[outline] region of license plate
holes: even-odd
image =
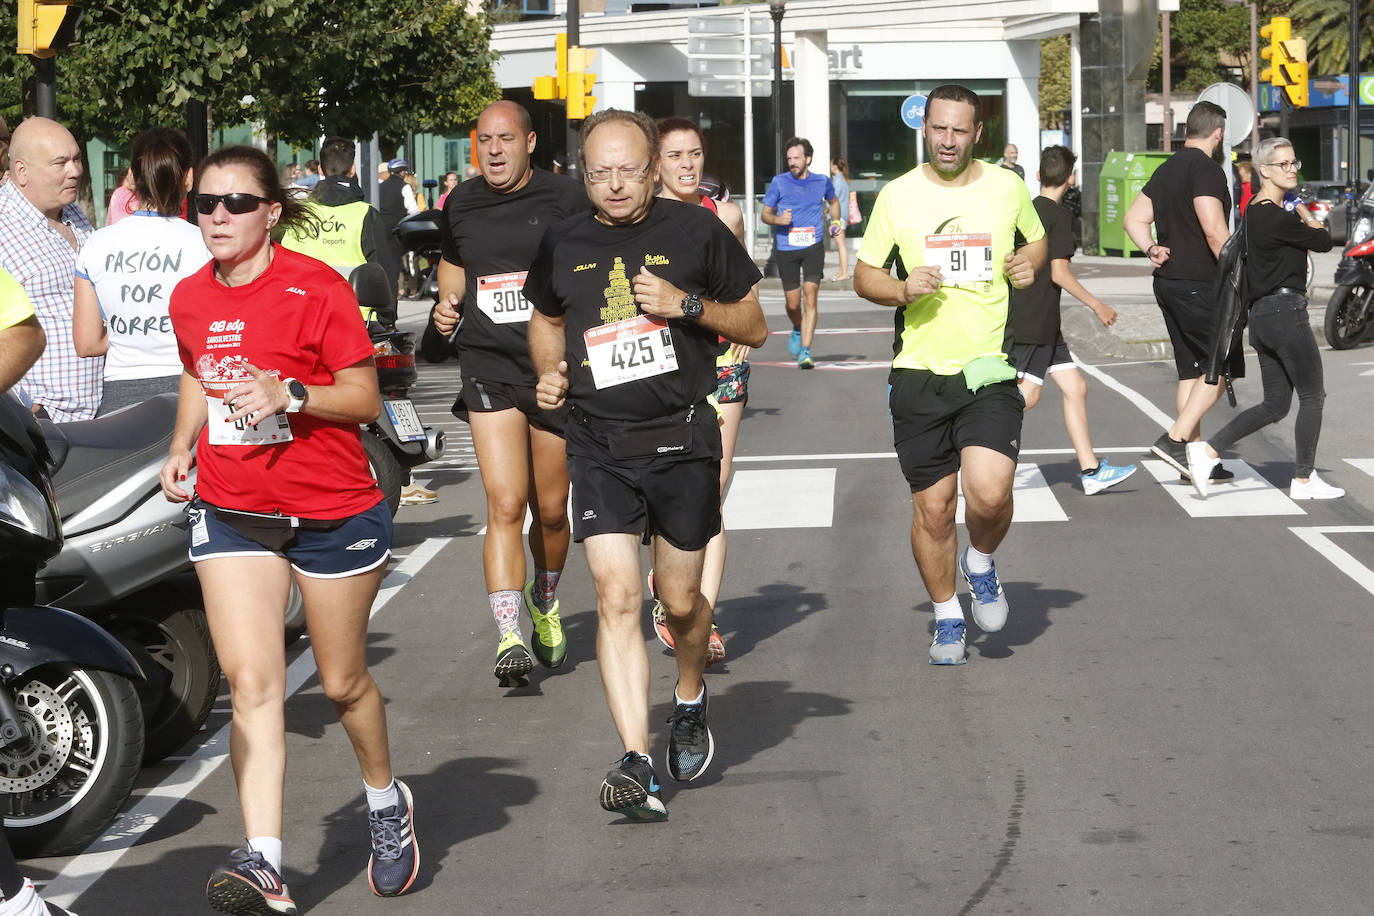
[[[400,440],[407,442],[424,440],[426,436],[425,430],[411,401],[407,399],[389,400],[383,402],[390,420]]]

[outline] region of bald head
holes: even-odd
[[[489,186],[498,193],[508,193],[523,187],[531,175],[530,156],[534,150],[536,141],[529,114],[522,106],[510,101],[498,101],[485,108],[478,119],[476,129],[476,149],[479,168]]]
[[[12,178],[20,192],[38,209],[53,219],[58,219],[62,208],[76,200],[78,183],[83,171],[80,148],[71,133],[57,121],[35,116],[24,121],[12,133],[10,154]]]

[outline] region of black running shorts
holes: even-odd
[[[575,542],[601,534],[622,533],[639,534],[647,545],[656,534],[680,551],[702,550],[721,528],[720,495],[720,436],[715,409],[704,402],[695,409],[691,433],[691,447],[687,453],[661,458],[613,459],[604,424],[577,411],[571,412],[567,426],[568,466],[572,489],[572,523]]]
[[[535,388],[531,386],[489,381],[463,376],[462,388],[452,408],[452,414],[467,423],[470,413],[494,412],[509,409],[516,409],[525,415],[530,424],[562,437],[567,419],[568,408],[566,404],[554,410],[544,410],[537,404]]]
[[[1076,367],[1066,342],[1060,332],[1054,344],[1016,344],[1013,349],[1011,360],[1018,372],[1018,377],[1027,379],[1037,385],[1042,386],[1049,375],[1055,372]]]
[[[986,447],[1017,461],[1025,402],[1014,381],[992,383],[973,393],[969,391],[961,374],[942,376],[924,370],[894,369],[889,376],[889,405],[894,427],[894,443],[901,467],[913,493],[926,489],[960,468],[960,450],[970,446]]]
[[[804,249],[790,250],[778,250],[776,256],[777,265],[784,292],[800,288],[803,277],[806,283],[817,284],[821,281],[824,269],[824,242],[819,242]]]

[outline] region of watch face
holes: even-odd
[[[288,393],[294,399],[304,399],[306,396],[306,386],[298,380],[293,379],[288,382]]]
[[[688,295],[682,302],[682,310],[685,317],[690,318],[695,318],[700,316],[703,310],[703,306],[700,297],[695,295]]]

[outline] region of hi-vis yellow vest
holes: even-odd
[[[319,233],[313,237],[306,231],[294,228],[287,231],[282,239],[282,246],[321,261],[331,266],[347,279],[354,268],[366,262],[361,242],[364,221],[371,208],[364,200],[336,206],[325,206],[313,201],[305,202],[319,223]],[[376,312],[371,308],[360,307],[364,320],[373,320]]]

